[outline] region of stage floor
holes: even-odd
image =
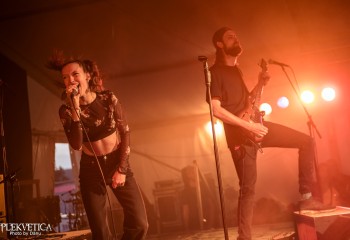
[[[286,222],[288,223],[283,223],[264,225],[253,225],[253,234],[252,239],[257,240],[267,240],[288,239],[292,239],[291,237],[294,233],[294,222]],[[145,239],[150,240],[210,240],[225,240],[225,235],[223,229],[213,229],[211,230],[199,231],[191,233],[174,233],[162,234],[151,236],[149,236]],[[227,229],[228,235],[229,240],[236,240],[237,236],[237,227],[231,227]]]
[[[253,240],[266,240],[289,239],[294,239],[291,237],[294,233],[294,223],[291,222],[281,223],[265,225],[253,225]],[[146,237],[147,240],[225,240],[225,235],[223,229],[213,229],[211,230],[207,230],[199,231],[188,233],[182,233],[178,232],[158,234],[151,235]],[[79,231],[75,231],[50,234],[40,237],[30,239],[45,239],[76,240],[91,240],[91,234],[90,230],[83,230]],[[237,227],[231,227],[227,229],[228,235],[229,240],[236,240],[237,236]]]

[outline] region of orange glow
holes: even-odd
[[[289,99],[287,97],[283,96],[284,97],[280,97],[278,100],[277,105],[281,108],[287,108],[289,105]]]
[[[266,112],[265,113],[265,116],[270,115],[272,111],[272,108],[270,104],[266,103],[262,103],[260,106],[259,110],[262,111]]]
[[[217,120],[216,120],[214,125],[215,131],[216,136],[220,136],[222,135],[224,130],[222,122],[221,122]],[[208,134],[212,135],[212,125],[210,120],[206,125],[205,128]]]
[[[323,89],[321,94],[323,99],[326,101],[333,101],[335,98],[336,94],[334,89],[330,87],[327,87]]]
[[[309,90],[306,90],[302,92],[300,98],[301,96],[301,99],[303,102],[308,104],[313,102],[315,97],[314,98],[314,94]]]

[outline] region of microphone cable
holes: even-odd
[[[106,182],[100,162],[98,161],[98,157],[93,147],[90,139],[87,133],[87,131],[81,119],[80,115],[75,107],[73,107],[76,114],[78,116],[79,122],[82,127],[84,134],[85,134],[88,141],[90,147],[96,160],[100,174],[101,174],[103,183],[105,187],[106,191],[107,198],[109,210],[110,210],[110,215],[113,227],[113,231],[115,235],[116,238],[117,236],[117,232],[115,226],[114,219],[112,211],[112,207],[110,198],[107,187],[108,186]],[[81,109],[80,112],[81,114]],[[108,219],[107,220],[108,222]]]

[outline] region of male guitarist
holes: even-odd
[[[212,103],[214,116],[223,121],[227,143],[231,153],[239,180],[240,189],[238,203],[238,239],[251,239],[251,226],[253,213],[255,186],[257,178],[256,158],[258,148],[271,147],[296,148],[299,149],[299,191],[301,195],[301,199],[299,203],[299,207],[301,211],[308,210],[327,210],[332,208],[330,206],[326,206],[312,197],[312,186],[314,186],[314,158],[313,141],[311,137],[305,134],[281,125],[274,123],[265,121],[261,122],[255,122],[242,115],[257,114],[250,109],[255,100],[253,96],[260,96],[262,87],[271,78],[265,68],[259,75],[259,82],[253,90],[249,92],[243,80],[242,73],[237,64],[237,60],[242,52],[242,48],[235,33],[231,28],[223,27],[218,30],[214,33],[212,41],[216,50],[216,59],[214,65],[210,68],[211,76],[211,99],[206,99]],[[258,139],[258,145],[254,138]]]

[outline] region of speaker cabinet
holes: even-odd
[[[154,192],[156,213],[158,221],[158,232],[166,232],[180,230],[183,226],[182,217],[182,213],[180,199],[180,195],[182,188],[179,184],[175,183],[173,185],[171,184],[168,186],[157,187],[157,183]]]
[[[294,215],[296,223],[299,240],[350,240],[350,208],[341,207],[337,207],[334,211],[326,212],[321,213],[321,212],[308,213],[302,214],[298,212],[295,212]]]
[[[0,173],[6,176],[16,173],[16,178],[19,180],[33,179],[32,146],[31,126],[26,71],[0,53],[0,95],[1,101],[0,108],[1,116],[2,138],[0,142]],[[13,212],[19,212],[16,206],[12,206],[14,201],[11,197],[10,190],[10,184],[6,184],[7,221],[12,222],[16,220]],[[32,189],[27,193],[32,195]]]
[[[0,86],[2,102],[1,106],[3,126],[3,130],[4,146],[0,146],[6,148],[6,154],[2,153],[0,156],[0,173],[7,175],[17,170],[17,176],[19,180],[33,179],[32,164],[32,145],[31,126],[29,104],[27,81],[27,75],[24,69],[23,69],[0,53],[0,76],[1,82]],[[8,169],[3,169],[6,163]]]

